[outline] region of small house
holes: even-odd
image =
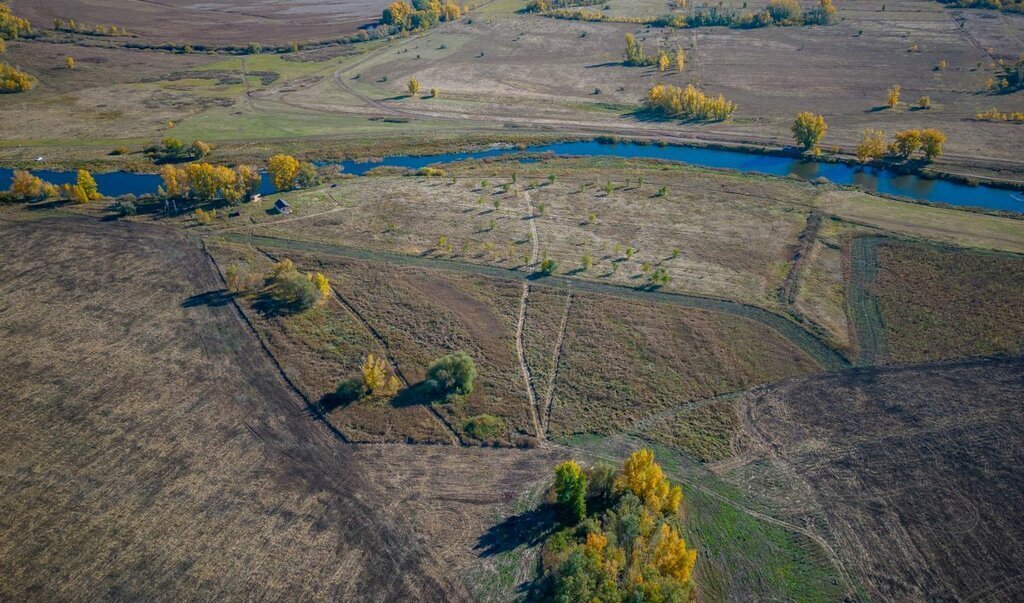
[[[284,199],[280,198],[276,201],[274,206],[278,213],[283,214],[291,214],[292,208]]]

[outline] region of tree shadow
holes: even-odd
[[[866,113],[875,113],[883,111],[889,109],[888,105],[882,105],[874,107],[873,107],[864,111]]]
[[[558,528],[555,509],[551,504],[543,503],[536,508],[507,518],[500,523],[489,528],[478,540],[474,547],[481,557],[488,557],[513,550],[521,546],[533,547],[540,544]]]
[[[428,405],[440,398],[432,385],[426,381],[420,381],[402,390],[390,400],[390,405],[395,408],[402,408],[420,405]]]
[[[216,290],[194,295],[186,299],[181,305],[184,308],[190,308],[202,306],[213,307],[218,307],[226,305],[232,302],[234,298],[234,294],[225,289]]]

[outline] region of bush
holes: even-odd
[[[471,437],[481,441],[490,440],[501,437],[506,431],[506,426],[504,420],[499,417],[487,414],[482,414],[473,417],[467,420],[464,425],[465,432]]]
[[[446,399],[456,395],[467,395],[471,393],[473,388],[473,382],[476,376],[475,364],[470,356],[464,352],[460,351],[455,353],[441,357],[431,364],[427,372],[427,383],[436,391],[444,395]]]
[[[546,275],[550,275],[556,270],[557,264],[555,260],[551,258],[544,258],[540,265],[540,272]]]

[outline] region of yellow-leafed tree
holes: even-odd
[[[279,190],[287,190],[294,186],[295,179],[298,174],[300,166],[298,160],[291,156],[282,154],[272,156],[268,162],[268,170],[271,174],[275,187]]]
[[[665,477],[661,468],[654,460],[654,453],[648,449],[641,449],[631,454],[624,463],[621,485],[630,491],[643,501],[646,506],[655,511],[670,513],[678,513],[682,498],[682,490],[678,485],[672,486]]]

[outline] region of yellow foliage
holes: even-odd
[[[984,121],[999,121],[1017,123],[1024,123],[1024,112],[1001,112],[994,108],[987,111],[977,113],[975,117],[976,119]]]
[[[802,112],[796,116],[792,129],[795,140],[804,147],[805,151],[809,151],[817,155],[820,148],[820,143],[827,129],[827,125],[823,116],[814,114],[809,112]]]
[[[65,184],[62,188],[62,194],[68,199],[76,203],[84,204],[88,202],[89,198],[85,190],[80,185]]]
[[[31,90],[35,86],[36,82],[35,78],[24,72],[20,71],[9,64],[0,62],[0,93],[13,93]]]
[[[416,95],[420,89],[420,85],[419,81],[415,78],[411,78],[407,84],[407,89],[410,95]]]
[[[660,50],[658,54],[657,62],[659,71],[662,72],[666,71],[669,67],[671,63],[670,59],[666,51]]]
[[[894,142],[890,144],[888,149],[891,154],[905,158],[909,157],[921,147],[921,140],[920,131],[915,129],[909,129],[903,131],[897,132],[894,137]]]
[[[375,357],[373,354],[368,354],[362,368],[363,385],[370,396],[392,397],[399,391],[401,385],[399,381],[395,376],[390,374],[390,371],[384,359]]]
[[[16,39],[23,35],[31,32],[31,26],[28,20],[14,15],[6,3],[0,3],[0,40],[5,39]]]
[[[661,575],[670,577],[680,582],[684,583],[689,581],[696,561],[697,553],[696,549],[688,549],[682,536],[673,528],[663,522],[656,536],[652,564]]]
[[[856,148],[856,153],[857,159],[861,162],[865,162],[869,160],[878,160],[884,157],[886,150],[885,134],[880,130],[874,129],[867,129],[861,132],[861,139]]]
[[[677,49],[674,55],[674,59],[676,70],[680,73],[684,71],[686,62],[686,56],[685,52],[681,49]]]
[[[42,196],[43,192],[43,182],[40,178],[33,176],[30,172],[23,170],[16,170],[13,175],[10,193],[16,198],[27,200],[34,200]]]
[[[900,97],[901,89],[899,85],[895,85],[887,91],[887,106],[891,109],[898,107]]]
[[[294,186],[295,179],[298,174],[300,166],[298,160],[291,156],[283,154],[278,154],[270,158],[268,162],[268,170],[271,174],[275,187],[279,190],[287,190]]]
[[[310,273],[309,277],[316,287],[322,298],[325,299],[330,295],[330,288],[329,281],[323,273],[318,272],[314,273]]]
[[[75,67],[75,61],[73,57],[69,56],[67,56],[65,60],[66,67],[69,69],[74,69]]]
[[[95,200],[101,198],[96,181],[87,170],[79,169],[77,172],[77,186],[81,188],[84,192],[87,200]]]
[[[736,107],[735,103],[727,100],[721,94],[717,98],[709,96],[689,85],[684,89],[673,85],[656,84],[649,90],[647,98],[647,106],[669,116],[705,120],[724,120],[731,116]]]
[[[667,513],[678,513],[682,498],[682,492],[680,487],[671,485],[665,477],[661,468],[654,460],[654,453],[648,449],[641,449],[631,454],[624,464],[621,485],[629,490],[643,501],[645,505],[653,511]]]
[[[599,532],[592,532],[587,535],[585,546],[589,549],[593,550],[599,553],[607,546],[608,540],[606,534]]]
[[[946,140],[945,134],[936,129],[925,129],[920,131],[921,147],[925,157],[928,161],[934,159],[942,154],[942,147]]]

